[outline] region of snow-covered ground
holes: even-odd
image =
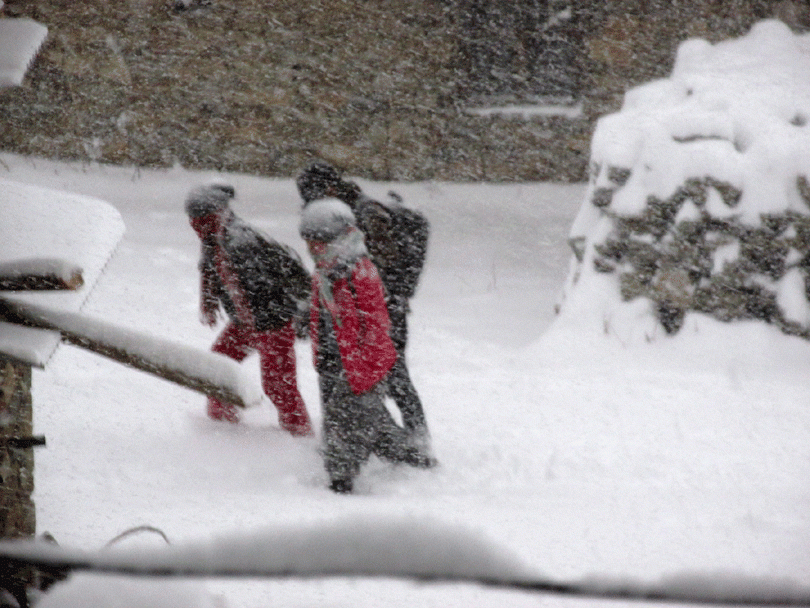
[[[249,410],[239,426],[216,424],[204,418],[202,396],[65,345],[34,378],[35,432],[47,435],[47,447],[36,452],[36,498],[39,532],[51,532],[63,546],[92,551],[135,526],[153,526],[178,548],[195,547],[199,558],[221,562],[245,547],[272,561],[288,550],[292,560],[341,563],[347,543],[369,548],[358,567],[416,572],[420,566],[455,572],[487,569],[567,580],[619,580],[701,591],[810,588],[810,344],[759,323],[724,324],[692,314],[674,338],[645,321],[644,339],[627,340],[615,327],[630,327],[643,302],[623,308],[607,280],[582,281],[557,318],[553,312],[569,272],[568,235],[586,194],[586,185],[387,184],[360,182],[370,194],[382,197],[391,186],[428,214],[433,228],[428,264],[411,315],[410,368],[425,405],[440,468],[426,472],[371,462],[360,477],[356,496],[336,496],[328,492],[315,440],[294,439],[278,430],[273,409],[266,403]],[[0,172],[9,179],[109,200],[121,213],[127,232],[82,311],[106,321],[206,350],[216,334],[198,323],[197,241],[182,212],[186,190],[213,174],[63,164],[0,154]],[[456,583],[417,584],[407,580],[335,578],[302,580],[211,579],[159,581],[82,576],[45,597],[44,606],[328,606],[332,607],[605,605],[599,602]],[[236,213],[303,253],[296,230],[299,199],[292,181],[227,174],[237,191]],[[307,342],[298,343],[300,386],[315,421],[321,414]],[[590,296],[612,302],[612,324],[581,320]],[[146,531],[123,539],[120,549],[164,546],[161,534]],[[803,110],[805,98],[778,98]],[[730,47],[729,64],[740,65]],[[87,600],[93,590],[104,599]]]
[[[805,584],[810,563],[810,412],[810,345],[754,326],[725,326],[704,320],[677,337],[639,346],[579,331],[569,319],[552,324],[554,306],[568,268],[566,236],[585,190],[581,185],[457,185],[395,184],[404,197],[427,212],[433,227],[430,256],[412,316],[411,370],[426,407],[441,468],[427,472],[370,462],[353,497],[336,496],[327,491],[316,442],[291,438],[278,430],[273,409],[266,404],[246,412],[244,424],[230,427],[205,420],[202,396],[65,345],[34,378],[35,430],[47,436],[48,446],[36,452],[36,495],[39,532],[50,531],[62,545],[93,551],[132,526],[154,525],[176,545],[235,534],[261,535],[276,529],[342,521],[405,520],[423,534],[440,525],[458,526],[500,547],[531,571],[567,580],[596,575],[652,581],[698,574],[789,579]],[[188,188],[211,174],[72,165],[2,155],[8,178],[104,198],[121,211],[127,233],[83,311],[123,326],[206,349],[216,334],[197,322],[197,242],[183,215],[182,200]],[[537,596],[466,585],[427,585],[385,580],[234,581],[219,579],[189,583],[190,589],[234,607],[274,604],[289,606],[503,606],[537,605]],[[293,181],[230,175],[238,194],[236,212],[303,253],[303,245],[296,233],[298,201]],[[308,342],[298,345],[301,390],[314,418],[321,416]],[[142,533],[125,542],[162,544],[159,535]],[[370,193],[382,196],[391,184],[362,183]],[[135,589],[151,593],[140,580]]]

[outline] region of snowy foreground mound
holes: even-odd
[[[703,40],[688,40],[680,46],[671,76],[628,91],[621,112],[600,118],[592,142],[590,183],[585,200],[569,235],[575,253],[561,306],[561,315],[592,324],[594,330],[617,334],[623,340],[649,340],[660,334],[679,332],[689,312],[704,313],[722,321],[750,319],[765,322],[789,334],[810,338],[810,308],[807,289],[810,277],[810,35],[795,35],[780,21],[762,21],[742,38],[712,45]]]
[[[760,601],[765,604],[808,605],[808,589],[787,578],[683,574],[666,578],[650,586],[638,580],[592,577],[569,583],[553,581],[524,566],[518,559],[471,531],[437,522],[418,522],[411,520],[348,518],[331,524],[262,531],[178,547],[109,549],[97,553],[63,550],[46,543],[5,543],[0,549],[7,556],[23,555],[43,565],[71,564],[78,570],[93,570],[97,574],[75,576],[46,593],[38,604],[42,608],[84,606],[115,606],[208,608],[218,604],[197,586],[185,582],[109,577],[112,573],[139,576],[220,576],[285,578],[292,576],[304,578],[355,576],[393,578],[400,577],[426,581],[469,582],[586,597],[637,599],[665,598],[671,601],[725,603]],[[111,598],[116,596],[127,599],[119,603]]]

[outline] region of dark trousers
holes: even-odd
[[[406,362],[406,350],[408,335],[407,319],[408,307],[408,301],[403,298],[390,297],[387,304],[391,325],[391,337],[398,355],[395,363],[387,378],[388,394],[393,400],[401,413],[404,427],[410,433],[427,434],[428,430],[425,416],[420,398],[411,380]]]
[[[323,411],[323,444],[322,451],[325,467],[331,482],[341,481],[350,483],[357,475],[361,467],[372,453],[387,461],[404,463],[419,467],[430,466],[430,461],[409,443],[405,431],[397,425],[384,405],[384,382],[380,383],[367,392],[359,395],[354,394],[343,373],[338,374],[319,374],[319,382]]]

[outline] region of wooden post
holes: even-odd
[[[34,458],[32,446],[24,447],[14,440],[32,436],[33,429],[31,383],[31,367],[0,356],[0,537],[7,538],[32,537],[35,533],[36,521],[34,504],[32,498],[34,487]]]
[[[33,425],[31,387],[32,370],[30,366],[0,355],[0,538],[7,539],[34,537],[36,529],[35,506],[32,497],[34,486],[34,458],[32,445],[26,445],[24,438],[31,438]],[[28,606],[27,589],[36,585],[37,575],[33,568],[25,564],[16,565],[0,561],[0,594],[10,594],[20,606]]]

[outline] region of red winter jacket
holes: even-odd
[[[332,291],[336,309],[332,325],[337,341],[342,363],[349,383],[354,393],[359,395],[369,390],[385,377],[394,364],[397,354],[389,334],[390,322],[384,296],[383,285],[376,268],[367,256],[361,256],[353,266],[350,279],[342,278],[335,281]],[[320,295],[320,280],[317,272],[313,274],[312,289],[312,304],[310,312],[310,330],[315,366],[318,360],[318,330],[321,301]]]

